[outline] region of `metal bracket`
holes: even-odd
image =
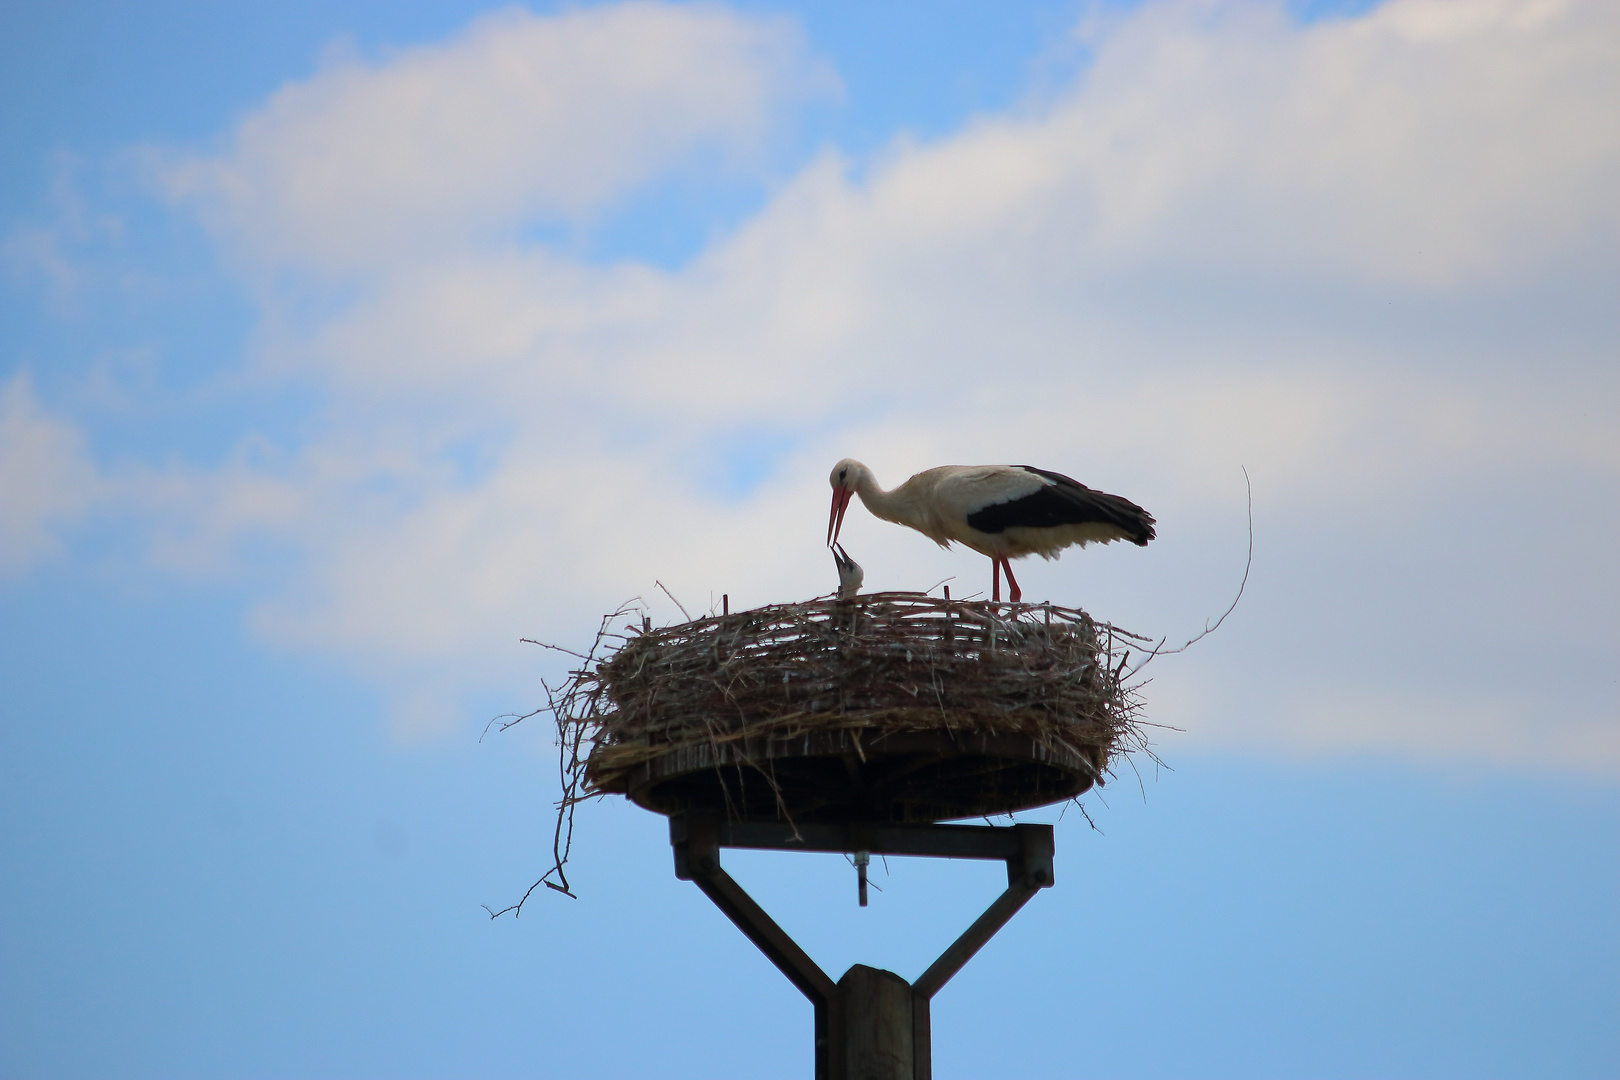
[[[694,881],[716,905],[812,1003],[815,1012],[816,1080],[846,1080],[861,1069],[860,1062],[882,1058],[884,1073],[914,1080],[931,1080],[929,1004],[932,998],[1038,890],[1053,886],[1053,826],[1041,824],[1002,826],[863,824],[795,826],[777,823],[724,821],[712,813],[688,812],[671,815],[670,826],[677,878]],[[857,965],[836,984],[720,866],[721,847],[1004,860],[1007,866],[1009,887],[909,988],[909,1039],[895,1036],[896,1023],[851,1023],[850,1007],[858,1001],[864,1013],[884,1010],[905,999],[886,993],[867,973],[898,980],[898,976]]]

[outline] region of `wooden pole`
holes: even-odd
[[[710,813],[684,812],[670,816],[670,829],[677,878],[692,880],[810,1001],[814,1008],[816,1080],[931,1080],[931,999],[1035,893],[1054,884],[1052,825],[991,826],[874,824],[859,826],[723,821]],[[835,984],[720,866],[720,849],[726,846],[769,850],[834,851],[1005,860],[1009,888],[911,985],[894,973],[856,964]]]
[[[841,1007],[834,1012],[842,1021],[834,1032],[835,1056],[842,1056],[842,1080],[916,1080],[912,986],[894,973],[858,964],[851,967],[837,984]]]

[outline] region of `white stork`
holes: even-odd
[[[1021,600],[1021,591],[1013,576],[1009,560],[1037,553],[1052,560],[1067,546],[1125,539],[1143,547],[1156,536],[1154,517],[1129,500],[1089,488],[1067,476],[1029,466],[941,466],[918,473],[892,491],[883,490],[865,465],[847,457],[834,467],[829,479],[833,490],[828,543],[836,543],[850,499],[858,493],[865,507],[878,518],[909,526],[947,549],[953,540],[993,559],[993,601],[1000,601],[1000,570],[1006,568],[1012,602]]]

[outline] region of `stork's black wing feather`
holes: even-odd
[[[1050,527],[1068,524],[1097,523],[1119,527],[1123,538],[1144,546],[1156,536],[1154,518],[1139,506],[1121,497],[1094,490],[1065,475],[1029,466],[1016,466],[1049,481],[1031,495],[981,508],[968,516],[967,525],[983,533],[999,533],[1011,527]]]

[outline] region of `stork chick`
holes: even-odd
[[[850,557],[840,544],[834,543],[832,547],[840,581],[836,594],[838,599],[850,599],[858,593],[864,581],[864,572],[861,566]]]

